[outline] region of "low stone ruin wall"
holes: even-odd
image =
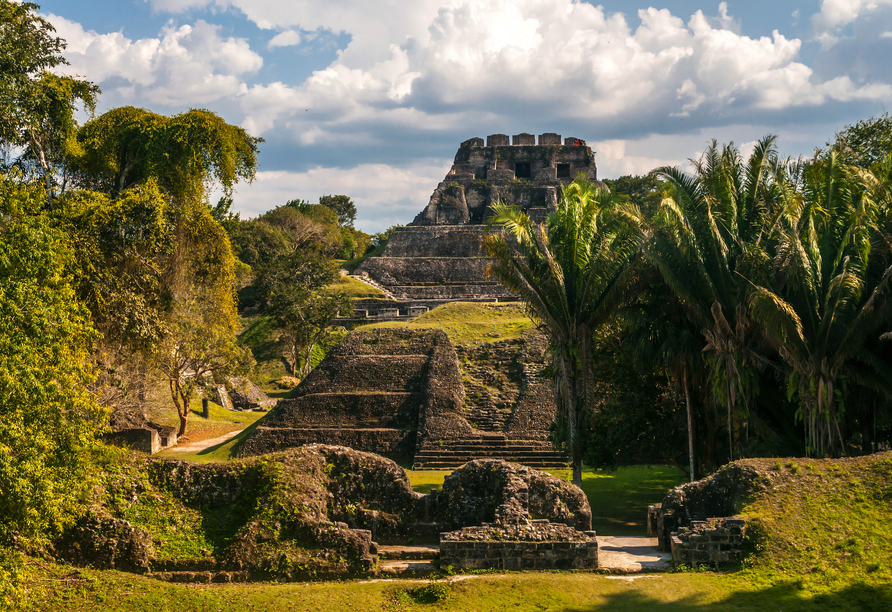
[[[717,564],[739,560],[742,556],[742,545],[745,532],[745,520],[735,517],[728,518],[713,518],[706,521],[693,521],[689,528],[671,536],[671,552],[674,563],[696,566],[702,564]]]
[[[499,527],[486,524],[441,534],[440,545],[440,568],[451,566],[456,569],[533,569],[538,570],[561,569],[596,569],[598,565],[598,546],[595,531],[580,532],[564,524],[554,524],[545,519],[539,519],[520,524]]]

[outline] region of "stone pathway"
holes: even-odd
[[[672,570],[671,553],[659,551],[657,547],[657,538],[637,537],[598,536],[599,549],[598,554],[599,571],[620,574],[634,574],[646,572],[660,572]]]
[[[231,439],[245,430],[237,430],[218,437],[179,445],[164,450],[173,453],[189,453],[198,452],[223,443]]]

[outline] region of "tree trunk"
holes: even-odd
[[[689,448],[690,478],[690,482],[694,482],[695,478],[694,446],[693,437],[693,424],[691,403],[687,375],[687,369],[685,368],[683,375],[683,379],[686,403],[687,413],[688,442]]]
[[[302,369],[302,377],[306,377],[310,372],[312,368],[311,361],[313,348],[315,347],[315,343],[310,343],[306,350],[305,358],[304,363]]]

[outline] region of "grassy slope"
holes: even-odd
[[[341,276],[338,280],[325,288],[322,292],[329,295],[339,292],[350,298],[384,298],[383,292],[379,289],[347,276]]]
[[[373,324],[359,329],[366,329],[384,327],[404,327],[420,329],[438,328],[447,332],[454,343],[465,345],[486,342],[491,342],[520,337],[524,330],[531,328],[534,324],[526,315],[521,305],[516,303],[478,303],[456,302],[440,306],[418,317],[411,322],[389,322]]]

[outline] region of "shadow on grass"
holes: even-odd
[[[607,595],[604,601],[596,604],[564,608],[562,612],[638,611],[659,612],[690,611],[695,612],[732,610],[737,611],[772,612],[778,610],[785,612],[806,611],[875,611],[892,610],[892,585],[880,585],[854,584],[835,592],[815,595],[807,592],[800,581],[792,580],[786,583],[752,591],[738,591],[720,600],[704,601],[703,595],[695,595],[670,602],[661,601],[636,591]]]

